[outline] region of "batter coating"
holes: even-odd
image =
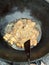
[[[19,19],[18,21],[14,23],[8,24],[5,30],[6,32],[4,36],[2,37],[7,41],[8,41],[9,44],[13,45],[14,43],[17,47],[22,48],[24,48],[24,43],[28,40],[30,40],[30,46],[36,46],[38,42],[38,40],[37,40],[40,33],[40,32],[36,26],[37,25],[36,22],[31,21],[33,20],[27,19]]]

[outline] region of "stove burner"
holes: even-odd
[[[10,62],[3,60],[0,59],[0,65],[28,65],[28,63],[26,62]],[[30,63],[30,65],[46,65],[46,63],[45,63],[41,60],[39,61]]]

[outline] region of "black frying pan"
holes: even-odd
[[[6,13],[10,14],[11,14],[11,8],[15,6],[19,7],[18,8],[19,11],[20,9],[21,13],[24,9],[26,6],[26,8],[31,10],[31,14],[30,12],[31,16],[37,17],[35,18],[39,19],[42,23],[42,38],[38,45],[35,47],[31,49],[31,51],[30,58],[31,56],[30,60],[33,61],[31,60],[35,60],[39,58],[40,58],[49,52],[49,5],[46,1],[42,0],[20,0],[22,1],[18,0],[3,0],[5,1],[0,0],[0,4],[1,2],[0,7],[0,17],[4,17],[6,15],[8,14]],[[7,41],[6,43],[2,36],[0,33],[0,57],[7,60],[14,61],[21,61],[19,62],[23,61],[27,61],[27,58],[24,51],[18,51],[13,49],[9,46],[7,45]],[[9,12],[10,10],[10,13]]]

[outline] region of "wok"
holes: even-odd
[[[32,61],[40,58],[46,54],[49,53],[49,4],[45,0],[21,0],[21,1],[20,0],[4,0],[4,1],[0,0],[0,18],[4,18],[6,15],[11,14],[16,11],[11,11],[11,10],[13,7],[18,7],[18,11],[20,11],[23,12],[24,11],[24,8],[29,9],[31,11],[30,14],[32,17],[34,16],[37,20],[40,20],[42,24],[42,37],[39,43],[37,46],[31,49],[30,59]],[[0,32],[0,58],[3,58],[3,59],[9,60],[9,61],[18,61],[19,62],[27,61],[27,58],[26,55],[24,51],[15,50],[9,46],[7,45],[7,42],[5,42],[5,40],[3,39],[3,37]],[[1,31],[0,31],[1,32]]]

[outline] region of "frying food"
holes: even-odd
[[[32,21],[33,20],[27,19],[19,19],[17,22],[11,23],[6,26],[5,31],[6,32],[4,36],[3,37],[8,43],[12,45],[15,44],[17,46],[15,47],[24,48],[24,43],[28,40],[30,40],[30,46],[36,46],[38,42],[38,40],[37,40],[40,33],[40,32],[37,27],[36,28],[37,23]]]

